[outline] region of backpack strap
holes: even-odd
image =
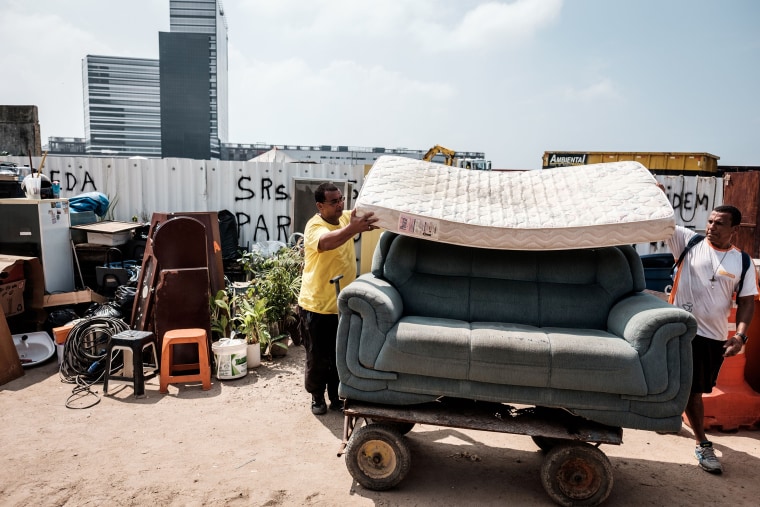
[[[743,287],[745,276],[749,268],[752,263],[750,256],[745,252],[741,250],[742,258],[742,271],[739,283],[736,290],[737,298]]]
[[[684,249],[680,255],[678,259],[673,266],[671,270],[673,272],[679,267],[689,250],[705,238],[705,236],[697,234],[691,238],[686,245]]]

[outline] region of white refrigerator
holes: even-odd
[[[68,199],[39,199],[16,198],[12,199],[0,199],[0,254],[38,257],[42,266],[46,293],[55,293],[70,292],[75,290],[73,257],[70,236],[70,213]]]

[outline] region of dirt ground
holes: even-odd
[[[244,378],[220,381],[214,378],[211,391],[203,392],[199,386],[170,386],[169,395],[158,394],[158,378],[148,381],[145,398],[134,399],[131,387],[120,388],[91,408],[73,410],[65,406],[73,385],[60,382],[55,361],[27,369],[23,377],[0,387],[0,506],[238,506],[318,505],[395,506],[553,505],[542,487],[539,472],[543,455],[529,437],[419,425],[408,435],[412,456],[411,471],[396,488],[383,492],[370,491],[355,483],[338,453],[344,418],[337,412],[315,417],[309,411],[309,396],[302,390],[303,348],[291,347],[287,356],[253,369]],[[661,435],[651,432],[624,430],[622,446],[602,445],[613,466],[614,487],[605,505],[636,506],[757,505],[760,494],[760,431],[711,434],[726,469],[722,476],[713,476],[697,468],[689,427],[684,426],[679,434]],[[80,404],[88,404],[96,398],[85,399]],[[94,387],[100,396],[102,384]]]

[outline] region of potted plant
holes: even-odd
[[[256,296],[252,288],[234,297],[234,323],[237,333],[242,335],[248,345],[248,364],[251,368],[260,365],[261,354],[262,348],[270,344],[270,335],[266,318],[268,308],[266,299]]]
[[[224,337],[230,337],[232,330],[233,320],[230,302],[230,296],[227,290],[222,289],[210,297],[210,328],[215,341]]]
[[[258,275],[254,283],[254,289],[259,296],[267,299],[269,306],[266,318],[270,324],[270,332],[272,344],[269,348],[268,355],[286,355],[289,335],[287,330],[292,329],[297,317],[295,309],[300,289],[303,260],[299,250],[292,248],[282,248],[274,255],[260,263]]]
[[[262,247],[244,253],[238,261],[241,265],[257,297],[266,299],[268,308],[266,319],[269,324],[270,343],[266,345],[262,344],[262,352],[266,357],[286,355],[291,330],[297,329],[299,324],[296,309],[300,289],[303,264],[303,254],[301,248],[284,246],[275,252]]]
[[[238,260],[242,270],[245,274],[246,281],[250,281],[257,278],[262,273],[265,271],[265,263],[268,257],[258,249],[244,252]]]

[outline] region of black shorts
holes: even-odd
[[[724,359],[725,350],[724,346],[726,342],[707,338],[697,334],[692,342],[693,366],[693,377],[691,389],[691,393],[710,393],[716,384],[717,378]]]

